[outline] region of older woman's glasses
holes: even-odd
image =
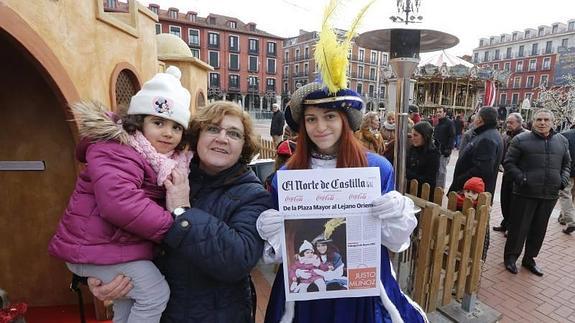
[[[231,140],[238,141],[244,139],[244,134],[239,130],[235,128],[230,128],[226,129],[214,124],[210,124],[206,126],[205,125],[205,130],[208,135],[213,136],[217,136],[223,131],[221,130],[225,131],[225,136]]]

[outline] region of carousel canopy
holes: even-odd
[[[419,65],[421,67],[427,65],[432,65],[440,67],[444,64],[448,67],[450,67],[458,65],[462,65],[466,67],[470,68],[474,66],[473,64],[453,55],[449,54],[444,51],[438,51],[440,52],[433,53],[426,57],[421,59]]]

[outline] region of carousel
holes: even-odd
[[[415,103],[420,107],[420,113],[426,116],[433,113],[434,109],[441,106],[451,110],[454,115],[463,112],[466,116],[473,113],[476,107],[481,103],[481,99],[484,89],[485,80],[493,80],[497,83],[505,82],[508,75],[502,71],[480,68],[471,63],[460,58],[449,54],[444,51],[440,52],[421,60],[415,73],[416,83],[414,89],[414,95]]]

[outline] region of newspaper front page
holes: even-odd
[[[379,295],[378,283],[380,272],[381,224],[379,219],[370,215],[371,202],[381,194],[381,185],[379,169],[374,167],[354,168],[278,171],[278,194],[279,210],[285,215],[283,235],[284,275],[287,301],[331,298],[373,296]]]

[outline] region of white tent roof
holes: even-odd
[[[422,58],[420,61],[419,66],[424,66],[429,64],[434,65],[440,67],[445,63],[447,67],[451,67],[457,65],[463,65],[470,68],[475,65],[455,56],[449,54],[444,51],[439,52],[433,53],[425,58]]]

